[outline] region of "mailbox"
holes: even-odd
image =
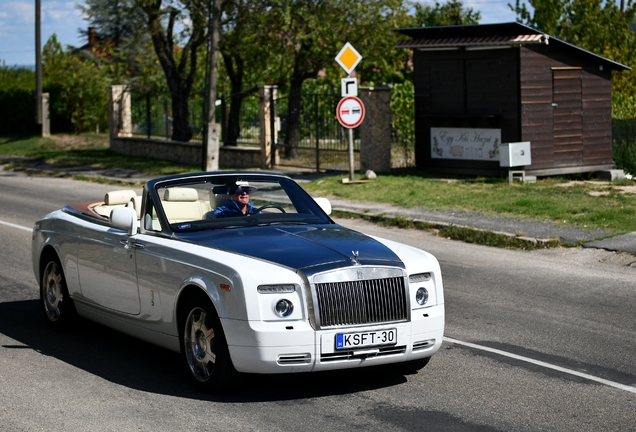
[[[505,167],[511,167],[531,165],[531,161],[530,142],[518,142],[516,143],[511,143],[503,144],[499,147],[500,157],[500,166]]]

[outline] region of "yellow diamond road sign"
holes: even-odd
[[[362,58],[362,57],[349,42],[347,42],[336,57],[335,59],[338,64],[345,70],[347,74],[351,74]]]

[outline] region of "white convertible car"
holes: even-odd
[[[402,373],[411,373],[423,368],[442,345],[444,326],[444,303],[442,278],[437,258],[422,250],[347,229],[331,221],[329,200],[310,197],[295,181],[281,174],[250,172],[217,172],[174,176],[148,181],[140,197],[132,190],[111,191],[99,202],[67,205],[35,222],[32,249],[33,268],[40,287],[41,302],[47,322],[55,328],[69,326],[77,315],[179,353],[194,385],[204,391],[221,391],[230,387],[238,372],[270,374],[308,372],[392,364]]]

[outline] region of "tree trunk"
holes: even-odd
[[[191,35],[186,44],[181,51],[181,57],[177,63],[174,55],[173,36],[174,21],[181,11],[174,9],[168,9],[167,27],[164,31],[162,23],[165,19],[165,12],[162,8],[162,0],[155,0],[142,6],[148,17],[148,24],[154,48],[165,75],[172,99],[172,120],[173,132],[171,138],[176,141],[189,141],[193,135],[191,126],[189,122],[189,112],[188,101],[196,73],[197,59],[197,49],[205,40],[205,21],[201,21],[199,14],[191,15]]]
[[[298,158],[298,151],[300,136],[300,125],[301,103],[301,91],[303,79],[298,77],[292,77],[291,81],[288,105],[287,122],[287,130],[285,146],[285,157],[294,159]]]
[[[240,56],[225,52],[223,52],[223,58],[231,85],[230,104],[230,109],[228,117],[228,121],[226,126],[224,146],[238,146],[237,142],[241,132],[240,125],[240,115],[242,103],[245,96],[243,93],[243,87],[244,65],[243,60]]]
[[[227,140],[224,145],[232,146],[236,146],[239,144],[237,142],[241,132],[240,125],[240,113],[242,102],[244,96],[241,94],[232,94],[230,97],[230,109],[228,117],[227,132]]]
[[[185,142],[189,141],[192,138],[193,134],[191,126],[189,122],[189,115],[188,96],[180,92],[171,92],[172,124],[172,131],[171,140]]]

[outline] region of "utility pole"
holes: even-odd
[[[35,61],[36,75],[36,124],[41,126],[43,122],[42,121],[42,73],[41,50],[41,16],[40,12],[41,4],[41,0],[36,0],[35,9],[35,41],[36,57]]]
[[[204,171],[211,171],[218,170],[219,166],[220,125],[215,122],[215,113],[217,93],[217,68],[220,33],[220,24],[221,0],[210,0],[209,22],[208,33],[208,63],[207,67],[208,71],[207,82],[207,108],[205,130],[204,138],[203,142],[202,167]]]

